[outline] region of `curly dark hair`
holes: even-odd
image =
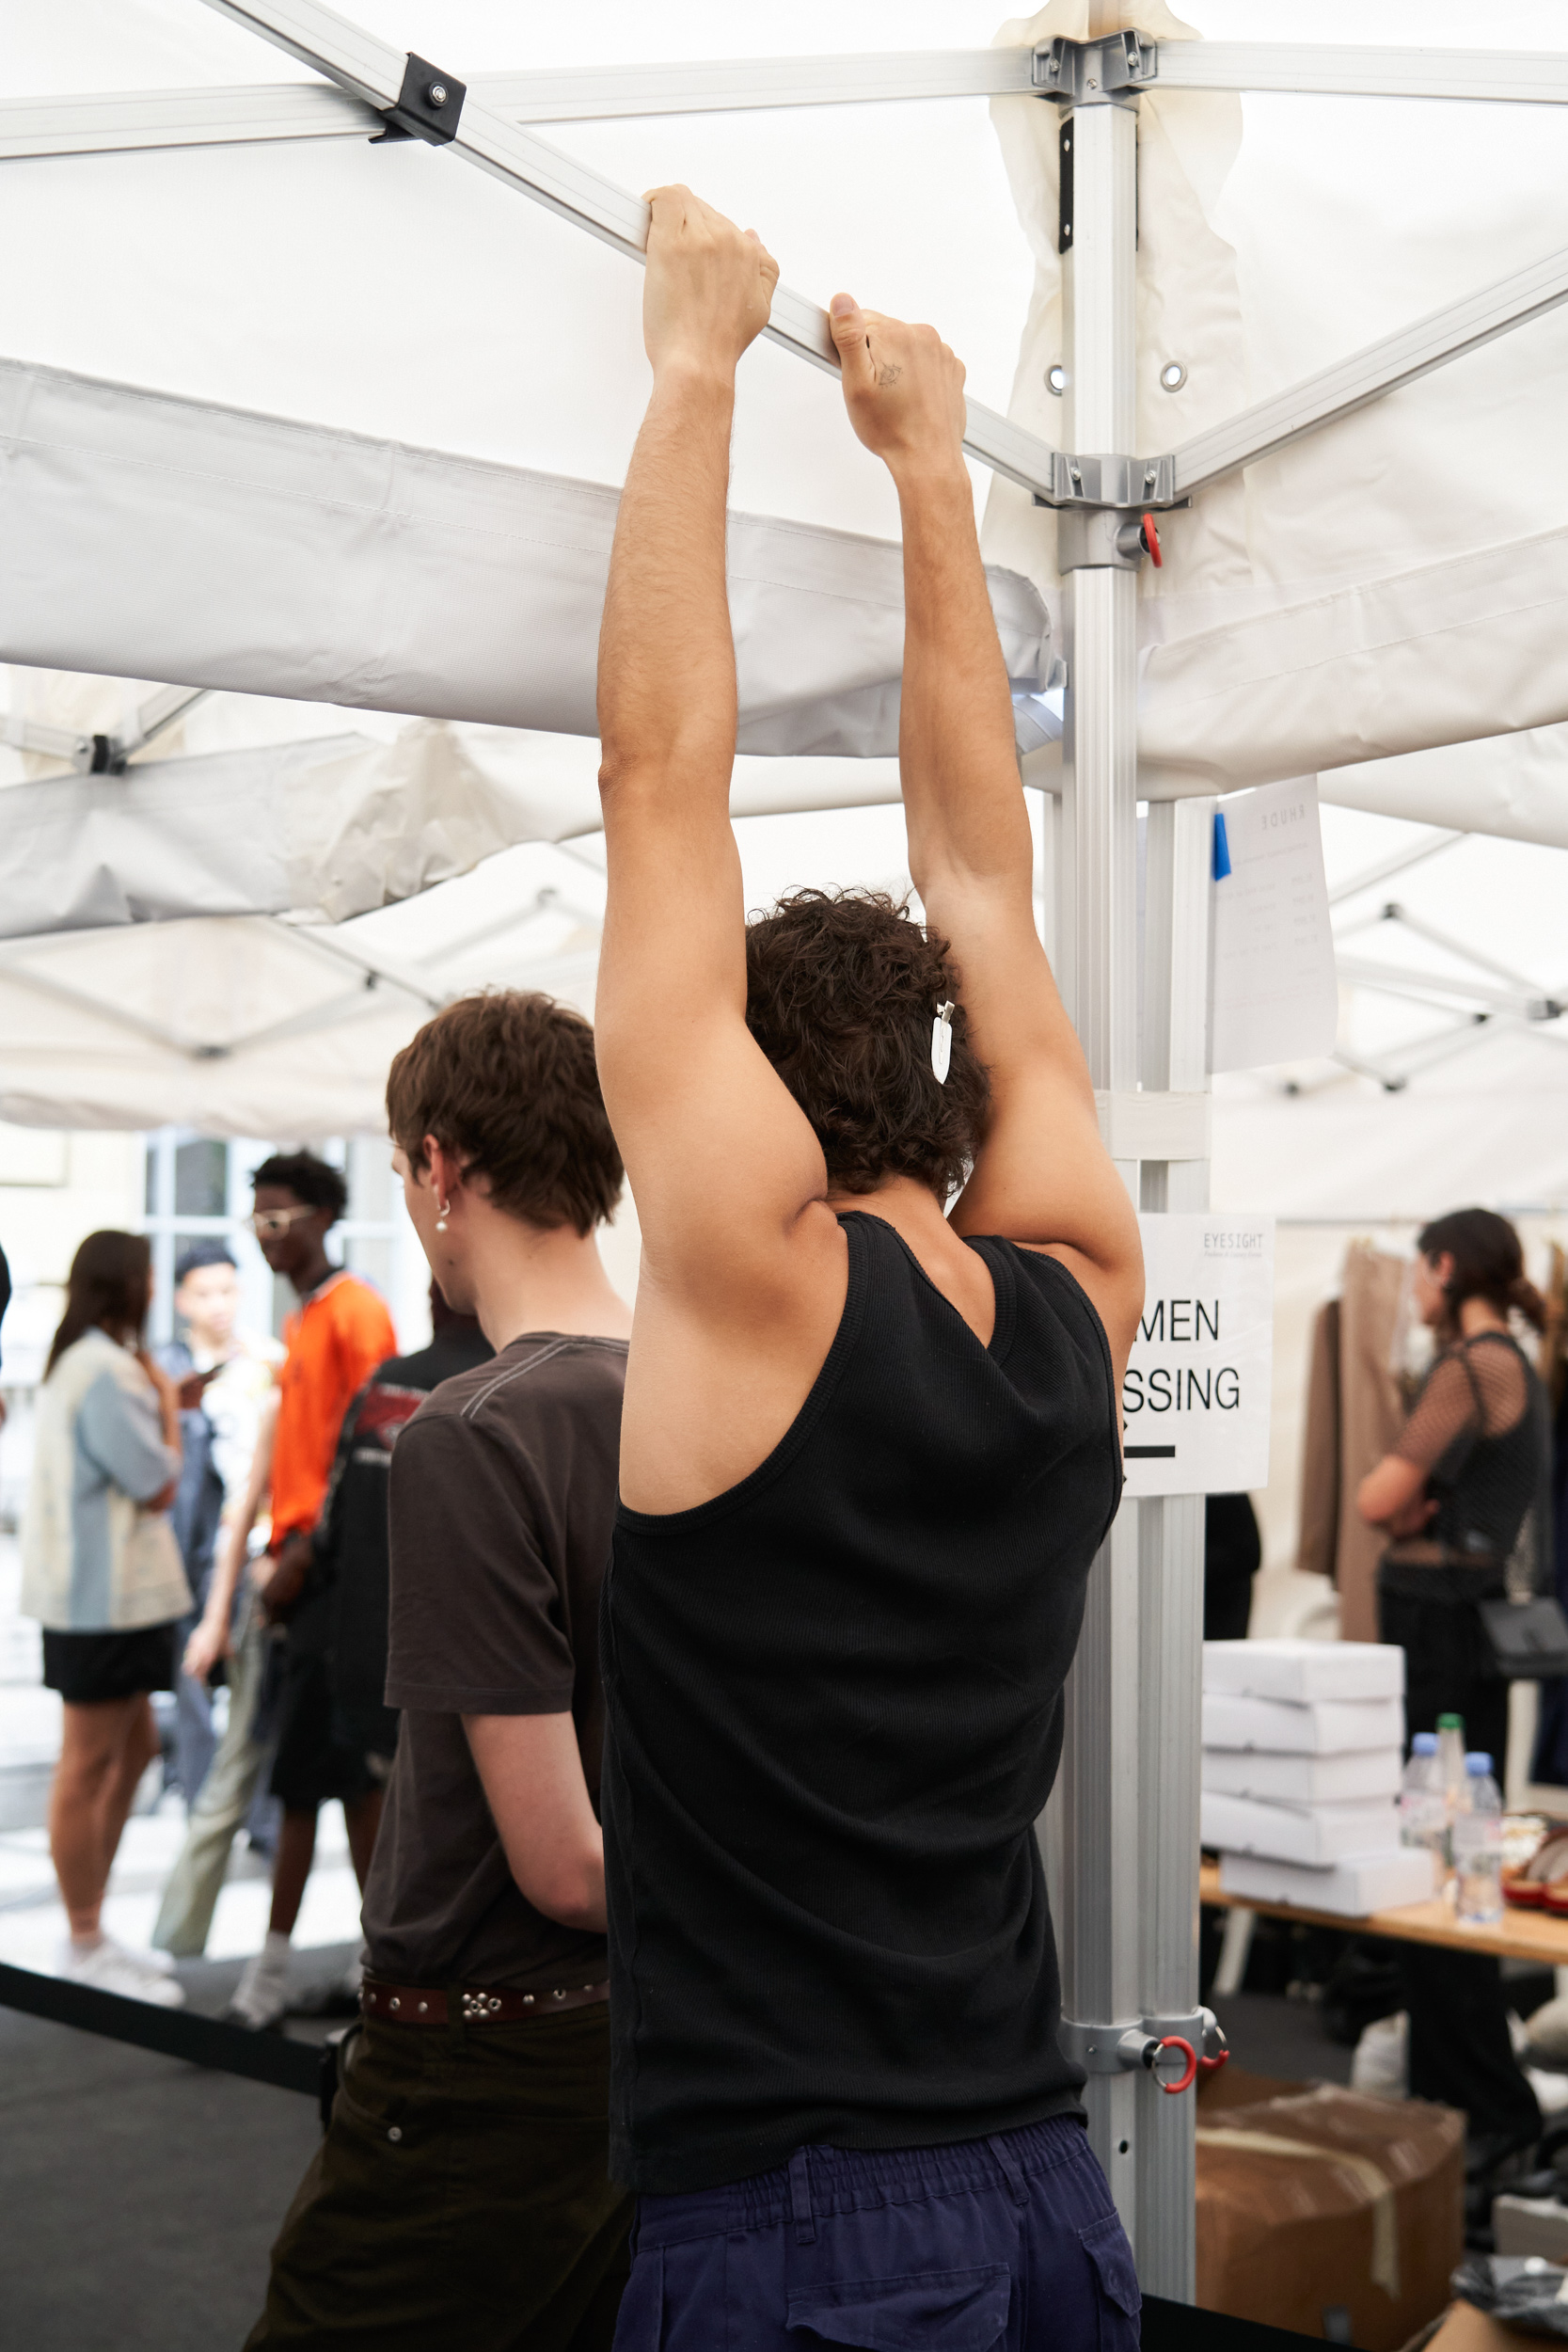
[[[613,1214],[625,1173],[599,1089],[593,1027],[579,1013],[542,993],[497,989],[458,998],[426,1024],[390,1064],[386,1102],[392,1136],[416,1169],[424,1168],[427,1135],[455,1154],[466,1171],[486,1177],[493,1204],[509,1215],[551,1231],[568,1224],[581,1236]]]
[[[990,1111],[990,1075],[969,1041],[958,975],[947,941],[911,919],[908,906],[880,892],[803,889],[750,921],[746,933],[747,1022],[752,1034],[809,1120],[823,1149],[832,1187],[862,1195],[894,1173],[914,1178],[942,1200],[963,1179],[986,1131]],[[931,1028],[938,1006],[954,1001],[950,1070],[945,1084],[938,1083],[931,1067]]]
[[[252,1190],[264,1186],[291,1191],[301,1207],[329,1211],[331,1224],[342,1217],[348,1203],[348,1186],[341,1170],[307,1149],[270,1156],[250,1172]]]

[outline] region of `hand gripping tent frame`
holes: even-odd
[[[1190,1099],[1203,1089],[1209,812],[1201,774],[1180,763],[1149,812],[1141,1045],[1136,1013],[1137,579],[1154,517],[1568,299],[1568,255],[1555,253],[1170,447],[1137,448],[1138,108],[1163,90],[1394,95],[1489,103],[1568,103],[1568,69],[1560,56],[1190,41],[1152,5],[1141,28],[1053,33],[994,51],[506,76],[467,87],[452,68],[402,52],[309,0],[207,3],[324,77],[322,89],[222,91],[7,109],[0,134],[7,153],[365,135],[372,115],[386,133],[439,146],[636,259],[647,236],[643,204],[525,128],[527,121],[961,94],[1028,95],[1058,118],[1062,446],[972,403],[965,443],[972,456],[1058,519],[1055,572],[1067,670],[1060,798],[1057,960],[1121,1175],[1145,1211],[1203,1208],[1209,1177]],[[1193,2110],[1142,2062],[1150,2037],[1179,2033],[1202,2042],[1196,1968],[1199,1626],[1203,1570],[1200,1498],[1125,1505],[1099,1564],[1069,1688],[1063,1782],[1043,1835],[1057,1894],[1068,2039],[1088,2068],[1091,2130],[1150,2290],[1190,2299],[1194,2281]],[[781,288],[769,334],[800,358],[833,364],[822,311]],[[1537,722],[1494,706],[1489,730]],[[1490,731],[1454,719],[1437,743]]]

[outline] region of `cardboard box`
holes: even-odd
[[[1200,1799],[1200,1842],[1220,1851],[1321,1867],[1335,1863],[1346,1854],[1384,1851],[1399,1845],[1398,1810],[1393,1801],[1386,1797],[1357,1803],[1296,1808],[1204,1789]]]
[[[1202,1789],[1299,1806],[1398,1797],[1402,1776],[1402,1759],[1398,1747],[1388,1747],[1327,1756],[1272,1753],[1255,1749],[1205,1749],[1201,1756]]]
[[[1204,1692],[1304,1702],[1403,1696],[1405,1687],[1404,1652],[1397,1645],[1338,1641],[1314,1641],[1280,1638],[1204,1643],[1202,1681]]]
[[[1438,1890],[1435,1860],[1429,1849],[1396,1847],[1386,1851],[1348,1855],[1328,1868],[1315,1868],[1263,1857],[1227,1853],[1221,1857],[1222,1891],[1243,1902],[1296,1904],[1308,1909],[1352,1917],[1433,1899]]]
[[[1526,2352],[1532,2344],[1539,2345],[1549,2340],[1524,2337],[1466,2302],[1454,2302],[1435,2335],[1427,2340],[1421,2352]]]
[[[1322,2339],[1324,2309],[1339,2305],[1351,2313],[1352,2340],[1364,2352],[1397,2352],[1449,2302],[1449,2278],[1463,2252],[1464,2117],[1452,2110],[1416,2101],[1393,2102],[1323,2085],[1245,2106],[1201,2110],[1197,2122],[1197,2306]]]
[[[1299,1703],[1216,1692],[1204,1695],[1202,1714],[1202,1745],[1221,1749],[1256,1749],[1277,1753],[1325,1755],[1393,1747],[1402,1751],[1405,1732],[1403,1701],[1397,1697]]]

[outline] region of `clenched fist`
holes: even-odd
[[[753,230],[742,230],[678,183],[648,192],[652,219],[647,248],[643,310],[644,343],[657,376],[671,366],[731,374],[744,352],[768,322],[779,268]]]
[[[886,461],[893,471],[962,469],[962,442],[965,423],[964,366],[930,326],[916,326],[860,309],[850,295],[835,294],[829,316],[839,356],[845,399],[853,428],[861,441]]]

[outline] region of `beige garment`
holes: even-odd
[[[1378,1639],[1375,1574],[1387,1540],[1385,1531],[1366,1525],[1355,1504],[1359,1482],[1395,1447],[1405,1419],[1404,1403],[1391,1359],[1406,1263],[1402,1257],[1377,1250],[1369,1242],[1355,1241],[1347,1251],[1341,1284],[1339,1370],[1340,1422],[1338,1528],[1335,1571],[1341,1607],[1341,1637],[1347,1640],[1374,1642]]]
[[[1355,1505],[1361,1479],[1394,1447],[1404,1421],[1404,1405],[1391,1359],[1406,1262],[1358,1239],[1347,1248],[1339,1297],[1321,1309],[1312,1330],[1305,1427],[1298,1565],[1302,1570],[1330,1577],[1339,1589],[1342,1639],[1377,1641],[1376,1568],[1386,1540],[1383,1531],[1366,1526]]]
[[[1335,1579],[1339,1509],[1340,1387],[1339,1377],[1340,1302],[1335,1297],[1323,1305],[1313,1322],[1310,1340],[1303,1450],[1298,1564],[1300,1571]]]

